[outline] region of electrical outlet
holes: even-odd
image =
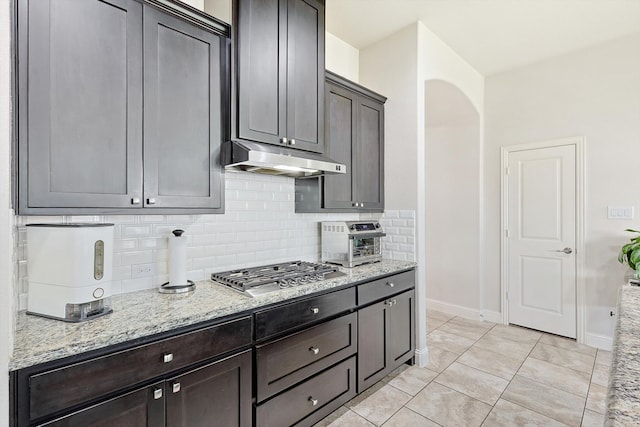
[[[155,272],[155,265],[152,263],[145,264],[137,264],[132,266],[132,278],[137,278],[154,276]]]

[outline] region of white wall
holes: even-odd
[[[616,262],[617,251],[628,237],[622,230],[631,227],[638,227],[640,211],[640,193],[637,174],[640,147],[640,35],[635,35],[512,71],[489,77],[486,82],[485,187],[485,205],[487,306],[494,311],[500,308],[500,147],[504,146],[571,136],[584,136],[586,140],[586,201],[585,270],[587,312],[586,321],[587,342],[597,345],[611,339],[614,323],[608,311],[616,305],[616,287],[621,283],[625,268]],[[636,207],[636,220],[607,220],[608,205]]]
[[[430,185],[426,177],[426,146],[430,143],[425,138],[426,111],[425,106],[425,83],[433,78],[454,84],[468,97],[479,113],[480,121],[478,153],[482,153],[483,84],[483,77],[465,62],[421,23],[417,22],[360,51],[360,83],[388,97],[385,107],[385,204],[387,209],[415,210],[416,214],[416,254],[418,265],[417,302],[417,352],[419,363],[426,358],[426,310],[427,296],[426,272],[429,267],[425,244],[427,235],[426,224],[426,186]],[[477,176],[468,178],[477,184],[476,195],[481,191],[481,159],[478,157]],[[482,279],[476,281],[476,295],[482,291]],[[480,210],[472,214],[479,224],[482,214]],[[451,239],[463,238],[454,232]],[[477,277],[482,278],[482,271],[478,267]],[[482,240],[481,231],[478,231],[478,241]],[[476,310],[479,304],[473,304]]]
[[[466,308],[470,316],[477,317],[480,311],[479,267],[480,261],[480,252],[478,228],[479,198],[477,183],[479,171],[479,121],[478,117],[464,121],[442,123],[438,126],[427,126],[426,133],[427,144],[426,149],[426,225],[427,293],[429,301],[448,305],[449,312],[456,306]]]
[[[325,32],[325,68],[339,75],[357,83],[359,80],[359,50],[330,33]]]
[[[0,114],[0,426],[8,425],[9,402],[8,393],[8,360],[12,350],[13,337],[13,285],[13,238],[12,213],[10,206],[11,163],[10,159],[11,137],[11,73],[10,37],[10,0],[0,0],[0,59]]]

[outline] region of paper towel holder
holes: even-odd
[[[195,283],[190,280],[186,280],[186,283],[177,285],[166,282],[159,287],[159,292],[165,294],[174,294],[185,293],[190,292],[195,290]],[[172,231],[172,233],[176,238],[180,238],[183,234],[185,230],[177,229]],[[177,255],[186,257],[186,252]]]

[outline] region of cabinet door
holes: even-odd
[[[415,346],[415,291],[412,290],[391,298],[392,304],[388,312],[388,338],[387,357],[392,369],[400,365],[413,357]]]
[[[384,114],[383,105],[367,98],[361,97],[358,106],[358,132],[354,167],[355,193],[356,191],[355,201],[364,204],[363,209],[382,209],[384,205],[384,170],[383,166],[384,124]]]
[[[387,301],[381,301],[358,311],[358,393],[374,384],[385,375],[388,364],[386,347],[388,339],[386,326],[388,313],[388,306]]]
[[[250,426],[252,422],[252,371],[251,367],[252,359],[251,351],[246,352],[208,365],[167,381],[166,413],[167,427]]]
[[[163,426],[165,422],[164,415],[164,382],[160,383],[122,395],[50,422],[38,425],[50,427],[102,427],[119,426],[154,427]]]
[[[234,25],[236,29],[237,91],[237,136],[240,138],[281,145],[281,139],[286,133],[286,68],[287,64],[286,31],[286,0],[240,0],[234,3],[235,11]]]
[[[325,71],[324,58],[325,54],[324,41],[324,3],[317,0],[288,0],[287,29],[287,131],[285,136],[296,143],[292,147],[319,152],[324,152],[324,75]]]
[[[28,208],[113,207],[132,207],[132,197],[141,197],[142,181],[142,76],[141,3],[129,0],[82,1],[64,0],[18,1],[19,21],[20,132],[19,153],[20,176],[19,207],[21,212],[28,212]]]
[[[146,5],[144,11],[145,74],[144,87],[144,207],[153,208],[221,208],[223,197],[220,151],[223,135],[221,113],[223,102],[221,87],[227,83],[227,75],[222,69],[227,57],[225,39],[178,19],[160,12]]]
[[[358,393],[362,391],[375,383],[396,368],[413,357],[415,342],[414,334],[415,326],[414,289],[398,295],[394,296],[362,309],[358,310]]]
[[[354,93],[339,86],[327,82],[325,96],[325,119],[326,155],[338,162],[346,165],[346,174],[328,175],[321,178],[324,183],[324,208],[351,208],[353,201],[353,150],[356,140],[356,117],[358,96]]]

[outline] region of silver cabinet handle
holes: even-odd
[[[360,207],[364,207],[364,203],[361,202],[360,205]]]
[[[133,197],[131,200],[131,204],[136,205],[141,203],[141,199],[138,197]]]
[[[357,202],[353,202],[355,203],[352,203],[352,207],[358,207],[358,203]]]
[[[156,199],[154,198],[147,198],[147,204],[156,204]]]
[[[288,139],[287,137],[283,137],[282,139],[282,143],[284,144],[288,144]]]
[[[173,393],[177,393],[179,392],[181,388],[181,384],[178,382],[177,382],[172,385],[172,391]]]
[[[312,406],[316,406],[318,403],[319,402],[318,399],[314,399],[314,398],[310,396],[308,399],[308,400],[311,404]]]
[[[396,285],[392,282],[387,282],[386,285],[392,288]]]
[[[296,143],[295,139],[291,139],[290,141],[290,145],[295,145]]]
[[[562,252],[566,254],[571,254],[573,252],[572,248],[566,247],[562,250],[555,250],[555,252]]]
[[[314,307],[313,307],[309,310],[314,314],[318,314],[320,310],[318,309],[320,308]]]
[[[158,399],[162,398],[163,394],[163,390],[161,389],[155,389],[153,394],[154,400],[158,400]]]
[[[313,346],[309,348],[309,351],[313,353],[315,355],[319,354],[319,348],[314,346]]]
[[[168,363],[172,361],[173,361],[173,354],[171,353],[167,353],[163,355],[163,361],[164,363]]]

